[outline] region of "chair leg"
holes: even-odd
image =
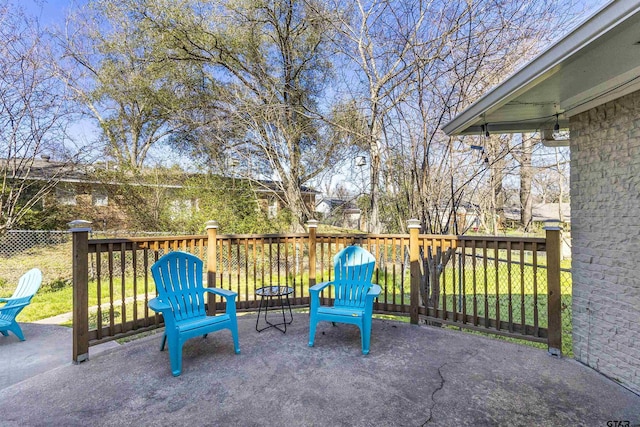
[[[173,376],[178,376],[181,374],[182,364],[182,344],[179,339],[175,338],[170,340],[169,345],[169,349],[170,363]]]
[[[160,351],[164,351],[167,340],[167,338],[166,331],[163,335],[163,339],[161,344]]]
[[[315,336],[316,331],[317,321],[313,315],[312,315],[310,319],[310,324],[309,339],[308,346],[313,348]]]
[[[25,341],[25,339],[22,331],[20,327],[16,321],[14,320],[11,325],[7,328],[7,330],[12,332],[18,337],[20,341]]]
[[[3,336],[8,336],[8,332],[4,330],[3,330],[1,331],[0,332]]]
[[[363,323],[363,328],[362,326],[361,331],[362,351],[363,355],[367,355],[369,353],[370,347],[371,324],[371,319],[365,319]]]
[[[231,332],[234,343],[234,350],[235,354],[240,354],[239,338],[238,333],[237,324],[231,327]]]

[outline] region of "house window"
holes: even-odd
[[[108,206],[108,196],[106,193],[98,191],[93,191],[92,194],[92,202],[93,206],[101,207]]]
[[[67,205],[76,206],[76,198],[75,189],[71,188],[56,188],[56,199],[59,204],[63,205]]]

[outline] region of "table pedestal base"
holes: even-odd
[[[259,307],[258,316],[256,322],[256,331],[260,332],[270,328],[274,328],[286,334],[286,328],[287,324],[291,324],[293,319],[289,296],[293,292],[293,288],[282,286],[268,286],[256,290],[256,295],[261,297]],[[271,311],[281,311],[282,315],[282,322],[273,323],[268,320],[268,314],[270,303],[274,298],[278,299],[278,303],[272,306]],[[264,321],[267,325],[259,329],[260,317],[263,310],[264,312]],[[289,315],[289,319],[287,320],[285,305],[288,307]]]

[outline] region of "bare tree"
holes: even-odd
[[[424,231],[437,233],[456,231],[456,212],[461,204],[469,204],[479,200],[494,201],[492,210],[500,212],[503,202],[502,180],[506,173],[503,169],[511,166],[507,160],[514,144],[511,138],[499,138],[493,135],[476,137],[447,138],[439,128],[458,111],[478,97],[483,91],[508,75],[523,59],[536,53],[553,34],[554,22],[567,20],[571,15],[562,13],[570,4],[539,2],[516,3],[505,1],[480,1],[466,1],[436,2],[428,4],[429,25],[425,25],[419,39],[414,42],[411,57],[415,63],[409,79],[389,94],[395,100],[393,109],[383,119],[385,125],[384,140],[389,154],[384,174],[396,183],[389,188],[389,197],[403,203],[384,203],[385,209],[405,209],[404,213],[396,218],[416,217],[422,221]],[[476,156],[469,146],[474,145],[483,149],[479,161],[473,161]],[[488,179],[491,190],[480,197],[479,191],[487,187],[483,181]]]
[[[318,119],[319,102],[327,76],[329,61],[324,52],[326,42],[327,18],[321,2],[290,0],[277,2],[236,0],[232,1],[184,1],[175,6],[162,1],[149,0],[145,2],[130,1],[130,9],[138,22],[151,30],[157,49],[163,49],[166,60],[200,64],[214,83],[218,92],[209,94],[208,101],[201,105],[202,115],[217,109],[225,112],[217,123],[212,123],[196,144],[205,152],[221,153],[223,157],[236,157],[241,163],[238,170],[271,170],[270,178],[281,186],[285,203],[295,219],[295,229],[300,230],[311,213],[302,195],[302,186],[334,163],[336,146]],[[225,140],[216,137],[217,131],[231,122],[235,133]]]
[[[58,34],[58,40],[64,50],[65,60],[58,69],[75,95],[76,101],[83,106],[85,114],[96,122],[102,133],[103,153],[113,159],[125,169],[137,171],[142,168],[152,147],[167,142],[172,135],[193,131],[193,121],[180,120],[201,103],[201,86],[206,85],[200,68],[174,62],[157,60],[153,47],[153,42],[144,27],[130,17],[128,5],[104,0],[93,0],[69,17],[65,34]]]
[[[522,140],[521,151],[519,154],[514,156],[519,165],[520,170],[519,174],[520,180],[519,198],[520,204],[520,222],[525,232],[530,232],[532,223],[532,208],[533,204],[532,189],[533,171],[532,158],[534,143],[533,136],[522,134],[521,136]]]
[[[540,202],[545,203],[563,203],[567,201],[565,190],[568,186],[569,174],[569,168],[568,149],[555,147],[551,148],[543,147],[539,147],[536,160],[533,164],[535,171],[532,182],[532,187]],[[562,213],[559,211],[559,218],[562,219]]]
[[[70,154],[65,147],[68,113],[63,84],[56,79],[51,67],[48,39],[36,20],[27,16],[7,2],[0,4],[0,142],[0,234],[16,226],[55,186],[63,175],[69,172],[71,163]],[[45,155],[57,159],[56,167],[39,164],[38,158]]]
[[[370,2],[357,0],[353,2],[334,2],[331,8],[336,11],[336,19],[333,20],[336,36],[334,43],[337,50],[346,61],[345,86],[349,92],[348,96],[353,98],[366,122],[366,126],[351,130],[363,132],[359,137],[364,143],[369,155],[370,180],[368,232],[382,232],[382,222],[380,216],[381,181],[383,172],[384,120],[396,103],[400,101],[393,93],[406,86],[415,70],[415,46],[419,43],[419,39],[428,11],[428,1],[405,1],[377,0]],[[362,75],[363,85],[359,85],[355,76]]]
[[[513,148],[512,138],[500,138],[491,134],[468,138],[447,138],[439,128],[457,112],[472,102],[486,89],[506,77],[524,58],[532,56],[552,34],[553,22],[566,17],[557,11],[568,5],[543,2],[479,1],[432,2],[426,4],[428,21],[412,44],[411,52],[406,58],[413,61],[409,78],[396,85],[389,95],[396,102],[388,101],[393,107],[381,120],[385,124],[383,141],[387,155],[383,174],[390,183],[385,189],[384,217],[398,222],[396,228],[402,229],[408,217],[420,218],[424,232],[435,233],[461,232],[466,224],[457,224],[459,208],[464,205],[474,208],[483,202],[489,202],[492,230],[496,230],[495,214],[502,208],[503,182],[509,153]],[[423,298],[436,304],[439,294],[439,276],[452,252],[423,253]],[[477,145],[484,152],[478,159],[469,145]],[[392,32],[383,27],[377,33],[388,34]]]

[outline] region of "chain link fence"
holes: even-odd
[[[61,245],[70,241],[71,237],[70,233],[65,231],[20,230],[10,230],[0,237],[0,257],[4,258],[8,258],[23,254],[31,249],[41,247],[48,247]]]
[[[480,268],[480,272],[475,279],[480,296],[477,301],[479,315],[484,315],[486,310],[489,316],[494,319],[496,315],[496,306],[500,306],[502,319],[505,319],[509,312],[505,308],[512,307],[511,313],[514,319],[526,318],[529,325],[533,320],[532,316],[536,310],[540,327],[547,327],[547,301],[546,290],[547,278],[546,255],[542,253],[538,255],[536,262],[537,270],[536,274],[531,274],[534,264],[530,253],[526,253],[525,262],[519,267],[520,262],[515,254],[509,261],[504,250],[497,254],[491,252],[487,258],[487,268]],[[572,340],[572,273],[571,268],[560,268],[561,301],[562,351],[564,356],[573,357]],[[448,292],[457,292],[459,312],[465,303],[468,314],[474,307],[470,298],[463,298],[459,284],[458,288],[451,288]],[[468,272],[466,276],[458,275],[458,282],[473,283],[474,277]],[[462,257],[458,253],[458,271],[462,269]],[[475,255],[479,267],[483,261],[482,256]],[[473,256],[466,254],[466,260],[467,264],[471,263]],[[489,285],[485,291],[485,285]]]
[[[46,290],[48,285],[55,283],[55,287],[70,285],[72,281],[72,235],[70,231],[42,230],[10,230],[0,236],[0,296],[9,296],[17,285],[19,278],[27,271],[33,268],[39,268],[43,273],[43,286]],[[175,233],[160,233],[121,231],[113,231],[107,232],[97,231],[90,234],[89,239],[120,238],[159,235],[169,235]]]
[[[63,231],[43,231],[21,230],[10,230],[0,237],[0,295],[9,296],[17,285],[19,279],[24,273],[33,268],[39,268],[43,273],[43,287],[52,282],[57,282],[63,285],[71,282],[72,275],[71,262],[71,233]]]

